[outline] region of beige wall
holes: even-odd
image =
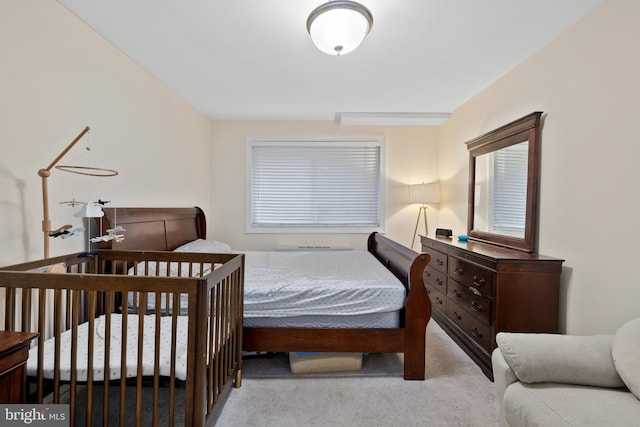
[[[381,135],[385,136],[386,156],[386,234],[399,242],[410,246],[419,207],[408,205],[408,185],[424,182],[436,182],[438,177],[437,127],[341,127],[332,121],[213,121],[212,126],[212,166],[211,207],[208,217],[208,234],[239,248],[250,250],[261,250],[272,249],[280,245],[331,245],[364,248],[366,244],[366,234],[329,235],[325,234],[245,234],[245,172],[246,141],[247,137],[287,136],[298,137],[352,135]],[[429,211],[429,228],[437,226],[437,205]]]
[[[59,205],[59,201],[107,199],[115,206],[189,206],[198,205],[209,208],[209,185],[192,185],[193,181],[209,183],[210,121],[53,0],[3,0],[0,4],[0,93],[3,97],[0,106],[0,266],[40,258],[43,254],[41,185],[37,170],[46,167],[87,124],[93,129],[60,163],[117,169],[120,174],[113,178],[94,178],[53,170],[49,180],[52,223],[53,229],[65,224],[82,225],[71,208]],[[51,255],[84,249],[84,238],[52,239]],[[87,142],[93,148],[89,154],[86,150]]]
[[[455,111],[448,123],[440,128],[440,178],[443,183],[440,224],[463,232],[466,228],[466,211],[467,153],[463,142],[536,110],[545,112],[542,142],[539,251],[544,254],[565,259],[562,280],[561,329],[569,333],[610,333],[627,320],[640,315],[640,283],[637,278],[640,202],[638,162],[640,151],[635,124],[639,117],[640,81],[640,2],[633,0],[609,0],[592,14]]]

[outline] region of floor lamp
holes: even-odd
[[[423,184],[409,185],[409,200],[410,204],[421,204],[416,222],[411,248],[413,249],[417,235],[418,228],[421,216],[424,218],[424,224],[425,234],[428,234],[426,204],[433,203],[439,203],[439,184],[435,183],[426,184],[422,183]]]

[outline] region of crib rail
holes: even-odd
[[[4,293],[4,306],[0,308],[0,329],[40,333],[37,344],[30,352],[30,381],[23,400],[38,403],[66,403],[70,405],[71,424],[130,425],[134,418],[136,425],[212,425],[235,378],[239,386],[241,367],[242,313],[244,256],[231,254],[201,254],[125,251],[102,251],[100,255],[89,257],[76,254],[0,268],[0,293]],[[133,298],[137,302],[131,306],[126,303]]]

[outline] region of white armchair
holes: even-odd
[[[500,333],[496,337],[498,346],[492,355],[493,370],[501,426],[640,426],[640,317],[622,326],[615,335],[575,336],[548,334]]]

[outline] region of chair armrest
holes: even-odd
[[[492,366],[496,396],[495,400],[499,416],[500,426],[509,426],[504,417],[503,401],[504,394],[508,386],[518,380],[515,374],[505,359],[499,347],[492,352]]]
[[[519,380],[526,383],[551,382],[616,388],[625,387],[616,370],[611,353],[613,335],[576,336],[552,334],[509,333],[500,332],[496,338],[497,344],[505,361]]]
[[[509,385],[519,380],[505,359],[499,347],[492,352],[492,367],[494,380],[496,391],[496,396],[498,401],[501,402],[503,398],[504,392]]]

